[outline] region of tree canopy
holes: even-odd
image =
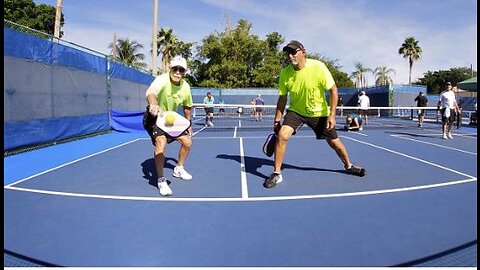
[[[424,73],[424,77],[420,78],[415,84],[423,85],[427,85],[427,92],[430,94],[439,94],[444,88],[446,82],[451,82],[455,87],[459,81],[460,82],[470,78],[476,75],[476,71],[472,76],[472,70],[467,67],[459,67],[455,68],[452,68],[448,70],[430,71]]]
[[[283,41],[280,35],[272,34],[270,41],[270,48],[268,43],[259,39],[259,37],[250,33],[252,25],[247,20],[239,20],[237,26],[231,30],[228,26],[223,32],[215,34],[211,34],[203,39],[201,44],[197,49],[198,66],[196,72],[196,79],[203,87],[221,87],[230,88],[253,87],[268,87],[271,80],[268,76],[273,70],[280,68],[280,58],[277,52],[278,42]]]
[[[32,0],[4,0],[4,19],[39,31],[53,35],[54,31],[56,11],[55,7],[49,5],[43,4],[36,5]],[[61,27],[64,25],[64,16],[62,12],[60,23]],[[60,31],[60,39],[63,35],[63,31]]]
[[[223,32],[211,34],[202,40],[202,42],[197,48],[197,60],[194,66],[194,81],[204,87],[230,88],[253,87],[276,87],[278,80],[280,69],[287,64],[286,57],[279,46],[286,40],[280,33],[274,32],[267,34],[264,40],[250,33],[252,26],[247,20],[239,20],[236,27],[232,28],[229,22]],[[308,58],[318,59],[322,61],[326,64],[339,87],[350,87],[354,84],[349,80],[347,75],[339,70],[338,60],[332,60],[317,54],[309,54]]]
[[[136,41],[131,41],[127,38],[121,38],[116,40],[116,44],[110,43],[109,48],[113,49],[112,57],[116,60],[135,67],[142,68],[146,68],[146,64],[143,61],[145,57],[143,53],[138,51],[144,47]]]

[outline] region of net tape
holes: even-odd
[[[276,110],[276,105],[227,104],[215,104],[213,107],[213,117],[212,121],[215,128],[272,128]],[[424,122],[441,123],[441,116],[436,107],[411,107],[400,106],[396,107],[369,107],[367,112],[368,116],[368,123],[371,127],[373,125],[384,126],[383,123],[390,123],[394,122],[399,126],[404,125],[408,128],[417,122],[420,109],[424,111]],[[338,125],[344,125],[346,118],[349,114],[360,114],[360,108],[355,106],[342,106],[336,108],[336,121]],[[193,104],[193,126],[203,126],[207,124],[205,104]],[[464,112],[463,117],[468,119],[468,115]]]

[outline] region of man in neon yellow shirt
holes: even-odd
[[[303,124],[307,124],[315,133],[317,139],[325,139],[329,145],[336,153],[343,163],[347,173],[359,176],[364,176],[367,171],[363,168],[358,166],[354,166],[350,161],[346,148],[338,137],[335,128],[335,113],[338,100],[338,91],[332,76],[325,64],[320,61],[306,58],[306,48],[299,42],[292,39],[283,49],[291,64],[281,70],[279,84],[279,97],[277,102],[276,111],[274,122],[274,130],[277,135],[277,141],[275,149],[274,166],[274,171],[270,177],[265,180],[264,187],[268,188],[272,188],[282,181],[281,167],[284,157],[287,143],[290,137],[295,134]],[[279,124],[286,107],[288,94],[290,97],[290,103],[286,115],[285,113],[283,124]],[[330,107],[328,107],[325,91],[331,90],[330,97]]]
[[[163,168],[165,160],[165,151],[166,145],[176,140],[181,144],[178,155],[178,160],[176,166],[173,171],[173,176],[187,181],[193,178],[184,168],[184,163],[189,153],[192,144],[191,135],[191,128],[175,139],[171,137],[155,125],[156,121],[158,115],[165,111],[175,111],[181,106],[183,106],[183,112],[186,119],[190,120],[191,116],[191,109],[193,102],[189,84],[183,78],[187,69],[186,59],[178,56],[173,58],[170,64],[170,71],[155,78],[149,87],[146,92],[146,96],[148,104],[143,120],[143,125],[152,139],[152,143],[154,146],[154,154],[156,169],[158,180],[158,187],[161,195],[166,196],[172,195],[172,191],[165,177]]]

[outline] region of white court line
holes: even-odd
[[[468,138],[475,139],[476,141],[477,137],[477,134],[475,133],[453,133],[453,135],[464,138]]]
[[[193,137],[197,134],[207,128],[205,127],[207,126],[203,126],[202,128],[192,134],[192,138]]]
[[[39,173],[33,175],[28,177],[9,184],[3,187],[9,187],[16,184],[23,182],[30,179],[47,173],[61,168],[66,166],[80,161],[89,158],[109,151],[129,144],[140,140],[145,140],[145,138],[138,138],[131,141],[103,150],[99,152],[95,153],[89,155],[69,162],[58,166]]]
[[[224,136],[206,137],[196,137],[191,139],[194,140],[207,140],[226,139],[235,139],[239,138],[248,139],[265,139],[267,135],[261,136],[248,136],[236,137],[236,135],[232,136]],[[295,138],[292,139],[300,139],[311,138],[315,138],[315,136],[313,135],[303,135],[305,136],[299,135],[295,135]]]
[[[414,141],[415,142],[431,145],[438,147],[452,150],[468,154],[475,155],[476,157],[477,153],[476,153],[464,150],[451,147],[443,145],[427,142],[424,141],[411,138],[408,137],[408,135],[400,135],[396,134],[398,135],[390,135],[390,136],[397,138]]]
[[[249,197],[248,193],[248,189],[246,171],[245,160],[243,143],[243,139],[240,137],[239,143],[240,149],[240,157],[241,177],[241,188],[242,198],[244,198],[244,199]]]
[[[60,196],[79,197],[89,198],[123,200],[146,201],[169,201],[192,202],[213,202],[236,201],[270,201],[287,200],[310,199],[360,196],[400,192],[427,189],[462,184],[472,182],[476,182],[477,178],[437,164],[389,149],[366,142],[360,141],[351,137],[340,136],[343,138],[367,145],[376,148],[428,164],[470,178],[466,179],[446,182],[434,184],[390,189],[367,191],[330,194],[304,195],[295,196],[249,197],[244,198],[242,192],[242,197],[210,198],[183,198],[161,197],[122,196],[77,193],[63,192],[13,187],[11,185],[22,182],[31,178],[65,166],[73,163],[122,146],[140,140],[137,139],[97,153],[85,157],[29,177],[6,186],[4,186],[4,189]],[[244,160],[241,161],[244,165]]]
[[[475,139],[475,140],[477,139],[476,136],[478,134],[474,133],[452,133],[452,135],[458,136],[458,137]],[[437,131],[430,131],[433,133],[416,133],[415,135],[433,137],[442,136],[442,133],[438,133]],[[400,135],[406,135],[404,134],[397,134]]]
[[[435,184],[400,188],[379,190],[356,192],[329,194],[308,195],[292,196],[259,197],[239,198],[241,197],[209,198],[184,198],[162,197],[123,196],[86,194],[80,193],[61,192],[42,190],[14,187],[4,187],[4,189],[50,195],[73,197],[119,200],[142,201],[166,201],[189,202],[223,202],[227,201],[231,202],[252,201],[272,201],[289,200],[312,199],[328,198],[347,197],[372,195],[420,190],[448,186],[463,184],[471,182],[477,182],[477,177],[472,179],[459,180]]]
[[[462,175],[467,177],[476,179],[476,177],[448,168],[428,161],[415,157],[406,154],[393,150],[383,147],[366,142],[355,139],[349,137],[341,136],[344,138],[363,144],[389,152],[402,156],[421,162],[435,167]]]
[[[368,135],[364,133],[357,131],[349,131],[348,134],[356,135],[360,135],[363,136],[368,137]]]

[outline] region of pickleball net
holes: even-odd
[[[213,121],[213,126],[208,126],[205,117],[205,104],[193,104],[192,119],[192,127],[201,127],[206,126],[209,130],[234,128],[239,129],[272,129],[276,110],[276,105],[274,105],[227,104],[223,105],[217,104],[213,105],[214,116]],[[424,117],[423,124],[429,124],[436,129],[441,122],[442,118],[440,113],[436,107],[413,107],[398,106],[396,107],[369,107],[367,125],[370,128],[384,129],[399,128],[413,128],[418,126],[418,119],[419,111],[423,110]],[[336,109],[336,118],[337,128],[344,127],[348,114],[360,114],[360,108],[355,106],[343,106]],[[464,112],[461,121],[468,121],[468,112]]]

